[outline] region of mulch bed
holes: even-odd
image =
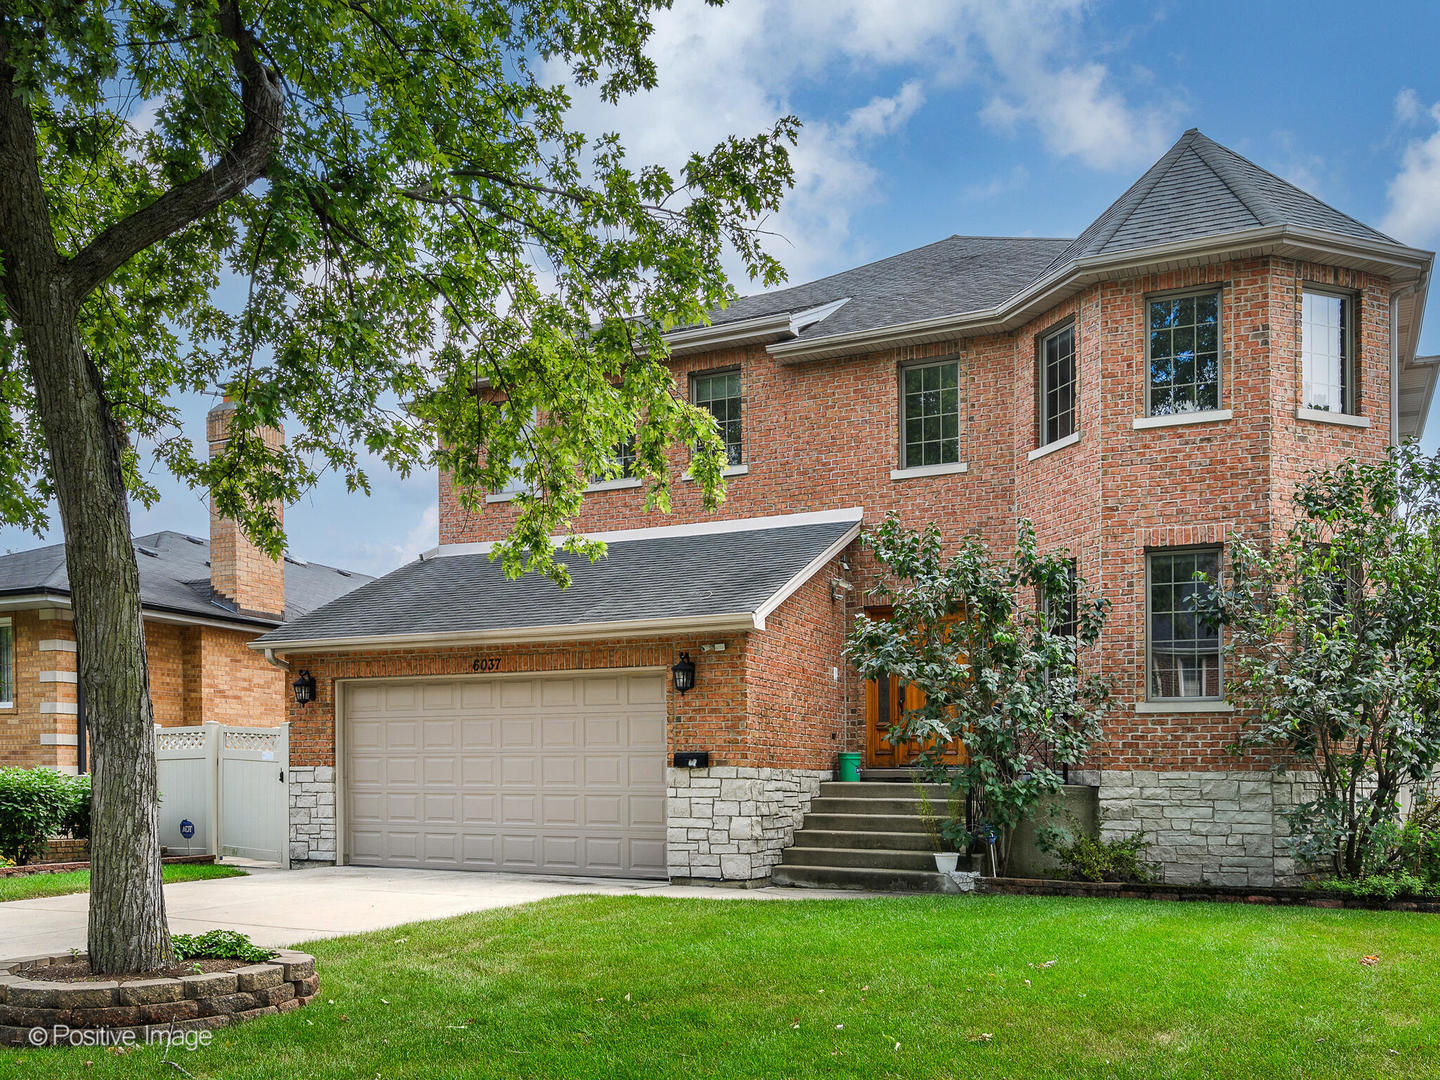
[[[231,971],[248,965],[253,962],[229,958],[213,958],[188,961],[147,973],[115,975],[91,972],[88,961],[81,961],[43,966],[28,966],[18,969],[15,973],[47,982],[78,983],[101,981],[123,983],[161,978],[176,978],[188,975]]]

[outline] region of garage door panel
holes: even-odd
[[[489,794],[473,794],[468,792],[463,795],[462,808],[464,821],[467,825],[494,824],[498,823],[497,814],[497,796]]]
[[[582,762],[586,788],[610,786],[618,786],[624,783],[625,769],[623,759],[616,755],[592,755],[585,756]]]
[[[664,876],[665,735],[664,680],[657,676],[582,676],[507,679],[421,680],[398,684],[355,684],[346,691],[347,851],[352,862],[364,864],[571,874]]]
[[[665,810],[666,799],[664,795],[649,796],[633,795],[627,800],[629,815],[628,824],[634,828],[664,830],[666,821]]]

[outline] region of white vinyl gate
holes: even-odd
[[[209,723],[196,727],[156,729],[157,769],[161,797],[160,814],[161,843],[176,854],[214,854],[288,865],[288,725],[266,728],[234,727]]]

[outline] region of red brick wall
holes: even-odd
[[[1235,714],[1136,711],[1145,689],[1145,553],[1147,547],[1222,542],[1236,530],[1262,539],[1285,520],[1293,487],[1306,473],[1350,455],[1374,457],[1384,452],[1390,433],[1389,286],[1382,278],[1281,259],[1250,259],[1106,283],[1087,289],[1009,334],[797,365],[781,365],[758,346],[675,358],[671,366],[683,391],[692,372],[741,365],[745,398],[744,435],[748,475],[733,477],[717,518],[739,518],[861,506],[871,525],[894,509],[910,524],[935,522],[948,541],[973,532],[1002,553],[1010,551],[1016,517],[1031,518],[1046,549],[1069,548],[1093,587],[1111,599],[1113,613],[1098,652],[1099,667],[1115,681],[1116,701],[1094,764],[1107,768],[1234,769],[1238,763],[1227,754],[1242,720]],[[1234,411],[1228,422],[1136,429],[1132,420],[1145,414],[1145,295],[1209,282],[1222,285],[1223,407]],[[1302,281],[1356,289],[1361,410],[1372,424],[1364,430],[1300,419],[1299,295]],[[899,465],[897,368],[906,360],[947,355],[960,357],[963,411],[962,452],[968,474],[896,480],[889,473]],[[1073,314],[1077,321],[1081,438],[1077,444],[1030,462],[1035,443],[1035,335]],[[783,643],[765,632],[751,644],[749,684],[769,728],[756,727],[751,742],[778,758],[793,752],[777,735],[785,705],[780,687],[797,678],[785,656],[832,644],[821,638]],[[621,490],[589,494],[575,525],[589,531],[706,520],[693,484],[675,480],[674,512],[668,519],[642,512],[642,492]],[[514,520],[509,504],[491,503],[480,516],[461,511],[441,477],[441,543],[498,539]],[[790,684],[828,711],[833,689],[812,678]],[[852,563],[860,593],[874,580],[874,562],[859,554]],[[675,450],[673,476],[683,472],[685,452]]]
[[[856,677],[842,656],[850,593],[831,600],[831,580],[848,578],[836,558],[767,618],[766,630],[750,635],[746,675],[750,754],[757,765],[781,768],[834,769],[836,752],[860,749],[859,706],[864,706]]]
[[[76,762],[75,746],[41,745],[41,735],[75,735],[77,718],[72,714],[41,713],[41,704],[61,702],[73,705],[76,699],[74,683],[40,682],[41,671],[75,671],[76,659],[74,652],[39,651],[39,642],[57,640],[74,641],[73,624],[52,608],[43,620],[39,611],[14,611],[6,613],[12,622],[14,649],[15,683],[12,706],[0,710],[0,766],[74,766]]]

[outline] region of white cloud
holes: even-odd
[[[1428,134],[1412,139],[1403,152],[1401,169],[1388,187],[1388,209],[1380,228],[1404,243],[1418,245],[1440,243],[1440,102],[1430,106],[1425,112],[1435,129]]]
[[[657,14],[649,50],[659,70],[659,89],[609,106],[584,91],[574,90],[577,126],[589,132],[618,131],[635,159],[677,165],[693,150],[708,147],[727,135],[759,132],[790,111],[805,123],[792,159],[797,180],[779,215],[765,225],[785,238],[772,248],[797,282],[888,253],[868,250],[852,233],[852,221],[886,196],[881,183],[890,140],[903,139],[921,109],[964,108],[982,112],[987,122],[1091,168],[1113,169],[1149,164],[1176,135],[1176,105],[1147,88],[1144,105],[1131,104],[1105,64],[1070,64],[1085,13],[1083,0],[735,0],[718,10],[694,1]],[[849,84],[877,88],[870,99],[856,105]],[[823,89],[828,96],[809,109],[801,107]]]
[[[1029,183],[1031,173],[1022,165],[1017,164],[1004,173],[993,176],[987,180],[970,184],[963,189],[962,198],[966,201],[983,201],[1021,189]]]
[[[1397,122],[1407,126],[1415,123],[1421,119],[1423,110],[1418,93],[1413,89],[1407,88],[1402,90],[1395,96],[1394,109]]]

